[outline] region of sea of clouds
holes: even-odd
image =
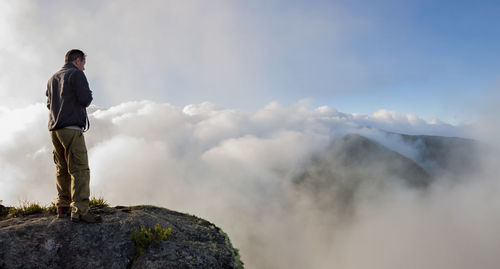
[[[151,204],[193,214],[208,219],[228,232],[234,245],[241,250],[242,258],[248,268],[494,268],[500,264],[497,251],[500,247],[500,235],[495,231],[500,224],[498,196],[500,189],[494,158],[484,158],[485,169],[471,180],[456,183],[440,181],[423,193],[399,186],[356,200],[353,216],[344,221],[324,207],[318,207],[313,199],[298,192],[291,180],[310,157],[326,148],[332,140],[348,133],[358,133],[371,138],[409,157],[412,153],[399,140],[384,135],[381,130],[414,134],[481,137],[481,127],[476,125],[475,132],[468,131],[471,127],[459,127],[436,121],[426,121],[416,116],[381,110],[369,115],[344,113],[330,107],[309,108],[305,101],[289,106],[271,103],[261,109],[251,112],[224,108],[208,102],[181,107],[149,101],[126,102],[109,108],[89,107],[91,127],[86,136],[91,172],[91,195],[102,196],[113,205]],[[52,158],[52,148],[47,129],[48,110],[40,103],[17,109],[0,108],[0,198],[4,205],[14,205],[25,200],[49,203],[56,198],[55,169]]]
[[[366,115],[340,112],[331,107],[310,108],[306,101],[287,106],[276,102],[254,109],[271,100],[279,100],[288,104],[304,97],[326,98],[349,89],[371,89],[380,79],[400,69],[376,60],[346,56],[351,40],[366,33],[387,33],[375,19],[343,7],[342,2],[326,1],[310,5],[287,1],[267,2],[209,1],[129,1],[0,1],[0,129],[0,199],[4,205],[15,205],[26,200],[48,204],[56,198],[55,169],[47,126],[48,112],[43,101],[46,81],[62,64],[64,53],[71,48],[81,48],[88,54],[86,70],[96,100],[106,107],[89,107],[91,130],[85,134],[90,162],[92,195],[102,196],[113,205],[152,204],[197,215],[211,221],[228,233],[234,245],[240,249],[246,268],[382,268],[386,269],[415,268],[499,268],[500,193],[498,155],[479,154],[484,168],[466,180],[439,180],[423,193],[397,185],[379,193],[371,193],[356,200],[351,217],[347,220],[315,204],[315,200],[298,192],[291,180],[311,157],[324,149],[336,138],[348,133],[362,134],[410,158],[415,154],[414,148],[379,130],[399,133],[472,137],[498,150],[498,84],[494,86],[497,95],[485,96],[487,105],[463,104],[463,113],[478,111],[487,116],[474,124],[455,126],[436,120],[425,120],[417,116],[382,110]],[[440,72],[430,69],[417,71],[438,76]],[[203,100],[245,109],[228,109]],[[324,44],[335,44],[335,50],[325,49]],[[128,102],[143,99],[160,100]]]

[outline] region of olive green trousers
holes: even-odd
[[[84,215],[88,213],[89,203],[90,189],[89,185],[90,181],[90,171],[88,163],[88,159],[84,136],[82,131],[73,129],[64,128],[59,130],[49,131],[54,148],[54,161],[56,165],[56,182],[58,194],[56,205],[59,207],[72,206],[72,214],[77,214]]]

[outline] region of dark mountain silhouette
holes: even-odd
[[[415,161],[419,163],[431,174],[437,177],[447,173],[453,176],[470,174],[476,171],[479,165],[478,158],[479,144],[476,140],[454,137],[433,136],[421,135],[414,135],[398,134],[404,142],[411,144],[417,149],[418,155]]]
[[[473,170],[473,153],[477,146],[474,141],[466,139],[445,137],[427,136],[415,136],[399,134],[390,135],[400,135],[403,141],[415,147],[418,153],[417,160],[413,160],[366,137],[356,134],[349,134],[335,140],[323,151],[312,156],[299,171],[294,178],[299,193],[310,195],[316,199],[318,206],[331,208],[345,212],[350,210],[350,205],[359,196],[367,197],[367,193],[380,193],[392,186],[404,186],[418,190],[424,190],[442,174],[446,172],[458,174]]]

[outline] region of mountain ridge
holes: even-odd
[[[295,174],[293,181],[300,193],[313,197],[319,205],[328,208],[332,207],[343,212],[348,211],[361,192],[369,190],[379,194],[394,186],[404,186],[411,189],[424,190],[444,174],[451,175],[462,175],[473,172],[477,165],[473,160],[473,153],[478,145],[475,141],[466,139],[434,136],[416,136],[392,133],[386,134],[399,136],[407,146],[412,147],[416,153],[417,161],[373,139],[356,133],[350,133],[332,140],[326,148],[308,158]],[[425,167],[420,164],[425,163],[432,164]]]

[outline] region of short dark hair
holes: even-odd
[[[84,52],[78,49],[72,49],[67,52],[65,56],[65,63],[70,63],[74,61],[79,58],[83,60],[84,58],[85,60],[86,55]]]

